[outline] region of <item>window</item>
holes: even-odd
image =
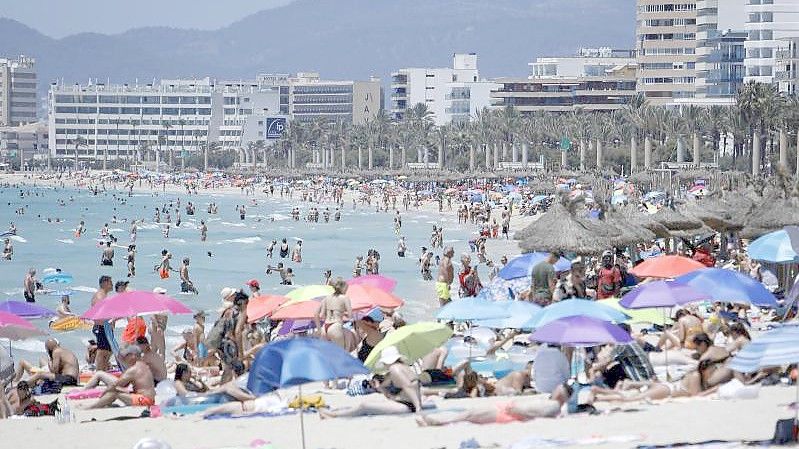
[[[142,108],[142,113],[146,115],[159,115],[160,113],[160,108]]]

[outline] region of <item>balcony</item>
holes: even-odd
[[[448,100],[469,100],[470,98],[470,92],[467,92],[463,93],[450,93],[445,95],[445,99]]]

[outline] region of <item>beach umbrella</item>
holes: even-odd
[[[606,305],[622,312],[629,316],[630,318],[624,322],[631,324],[648,323],[663,326],[671,323],[673,321],[665,315],[662,311],[657,308],[652,308],[632,309],[623,307],[620,303],[620,298],[613,297],[597,301],[599,303]]]
[[[271,314],[271,320],[312,320],[317,316],[321,303],[321,301],[311,300],[290,304],[286,303]]]
[[[180,302],[165,295],[146,291],[132,291],[118,294],[109,297],[97,303],[80,317],[95,320],[106,320],[141,315],[166,313],[175,314],[191,314],[193,311]]]
[[[440,308],[436,313],[436,319],[444,321],[470,321],[479,319],[500,318],[506,318],[510,316],[508,310],[502,301],[491,301],[476,297],[468,297],[451,301]]]
[[[664,206],[651,216],[652,218],[664,226],[670,231],[681,231],[701,228],[703,224],[700,220],[683,214],[672,207],[668,206]]]
[[[611,238],[611,245],[618,247],[623,247],[645,242],[650,242],[656,238],[656,234],[652,231],[631,221],[627,220],[621,213],[609,212],[605,216],[605,220],[598,222],[604,225],[616,228],[618,231],[617,235]]]
[[[61,272],[56,273],[52,274],[42,277],[42,283],[47,284],[69,284],[73,282],[73,276],[69,274]]]
[[[530,276],[523,277],[507,280],[497,276],[487,285],[482,288],[476,297],[491,301],[506,301],[515,299],[521,293],[530,289],[532,280]]]
[[[527,301],[503,301],[497,303],[504,306],[508,314],[507,318],[495,318],[474,320],[473,324],[479,326],[497,329],[521,329],[525,323],[531,319],[537,313],[541,310],[541,306]]]
[[[746,220],[745,225],[739,234],[743,238],[756,238],[773,231],[778,230],[786,226],[795,225],[799,223],[799,209],[796,205],[795,199],[789,200],[771,197],[765,197],[760,200],[760,203],[751,209]]]
[[[346,281],[348,286],[359,285],[365,285],[378,288],[387,292],[393,292],[397,284],[395,279],[385,276],[377,274],[367,274],[367,275],[355,277]]]
[[[531,341],[577,347],[593,346],[611,343],[621,344],[631,342],[632,338],[627,332],[618,326],[604,320],[583,316],[571,316],[555,320],[548,323],[537,330],[529,337]]]
[[[523,254],[512,259],[499,271],[499,277],[508,280],[523,277],[529,277],[535,265],[547,259],[549,254],[545,252],[534,252]],[[571,261],[562,257],[554,265],[556,271],[566,271],[570,269],[571,265]]]
[[[325,285],[309,285],[306,286],[295,288],[285,295],[289,300],[285,305],[296,303],[326,296],[332,295],[334,291],[332,287]]]
[[[9,301],[0,302],[0,311],[7,312],[23,318],[34,319],[55,316],[55,312],[49,309],[37,305],[33,303],[9,300]]]
[[[428,354],[434,349],[445,343],[452,335],[452,328],[443,324],[432,322],[422,322],[404,326],[387,334],[384,339],[373,348],[364,364],[374,370],[383,350],[390,346],[395,346],[408,362],[412,363]]]
[[[681,275],[700,269],[705,268],[703,264],[687,257],[676,255],[664,255],[651,258],[645,260],[630,270],[631,273],[640,278],[652,277],[657,278],[675,278]]]
[[[357,284],[348,286],[346,294],[349,298],[353,309],[358,309],[379,307],[389,309],[394,309],[404,305],[404,301],[397,296],[380,288],[365,284]]]
[[[778,230],[762,236],[750,243],[747,249],[747,253],[751,259],[774,263],[795,263],[799,262],[799,254],[793,249],[789,235],[785,230]]]
[[[18,316],[7,312],[0,311],[0,338],[5,338],[11,340],[21,340],[37,336],[43,335],[44,333],[36,328],[33,324]]]
[[[287,297],[279,295],[261,295],[259,296],[250,298],[247,305],[247,318],[250,323],[258,321],[265,317],[267,317],[275,311],[283,304],[289,300]]]
[[[709,300],[711,296],[690,285],[673,281],[661,280],[642,284],[631,290],[622,297],[619,303],[623,307],[631,309],[652,308],[668,308],[693,302]]]
[[[537,329],[553,321],[568,317],[577,316],[583,316],[610,322],[623,322],[630,318],[629,316],[611,307],[591,300],[583,299],[570,299],[554,303],[543,308],[534,316],[523,325],[522,328],[529,329]]]
[[[315,338],[292,338],[268,344],[257,353],[249,372],[247,384],[247,389],[257,396],[270,392],[276,389],[294,386],[299,386],[300,422],[302,441],[302,447],[306,448],[305,439],[302,400],[302,385],[312,382],[351,377],[360,374],[368,374],[369,370],[359,361],[335,344]]]
[[[763,307],[776,307],[776,299],[773,294],[766,289],[763,284],[748,276],[735,271],[718,268],[705,268],[677,277],[675,281],[691,286],[696,290],[710,296],[710,300],[722,302],[752,304]]]
[[[520,246],[524,253],[538,251],[563,251],[583,255],[593,255],[600,254],[613,245],[609,241],[618,234],[618,230],[611,226],[605,227],[592,223],[587,219],[581,219],[571,212],[562,204],[556,203],[538,219],[525,228],[515,234],[514,238],[521,241]]]

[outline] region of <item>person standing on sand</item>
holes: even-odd
[[[332,285],[334,292],[333,294],[322,299],[315,320],[316,327],[320,330],[320,334],[322,338],[335,344],[350,352],[353,348],[349,348],[346,336],[347,331],[343,325],[352,318],[352,308],[350,303],[350,299],[346,296],[347,286],[346,282],[341,278],[337,278]],[[324,322],[323,326],[320,322]]]
[[[452,258],[454,255],[454,249],[451,247],[446,247],[443,253],[443,257],[439,265],[438,275],[435,287],[438,299],[441,306],[445,305],[451,301],[451,293],[450,291],[451,285],[454,279],[454,270],[452,262]]]
[[[92,330],[97,343],[96,362],[96,369],[99,371],[108,371],[110,367],[111,346],[106,334],[104,326],[107,320],[95,320]],[[98,280],[99,288],[94,294],[91,301],[91,305],[94,306],[104,300],[113,289],[112,277],[103,274]]]

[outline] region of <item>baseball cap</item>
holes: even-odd
[[[256,288],[260,288],[260,286],[259,282],[255,279],[252,279],[248,281],[246,285]]]

